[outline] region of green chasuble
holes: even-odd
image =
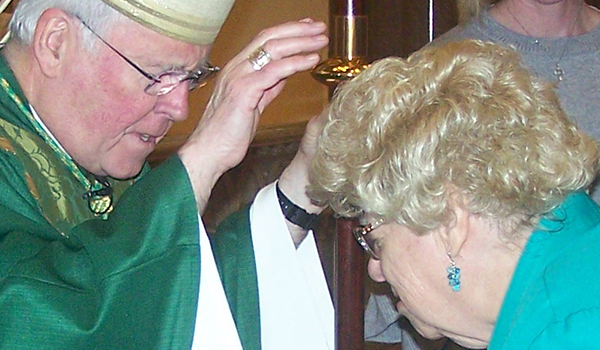
[[[198,301],[199,267],[199,243],[197,206],[187,174],[178,157],[173,157],[135,181],[109,181],[114,189],[114,210],[106,217],[95,217],[82,194],[89,190],[80,183],[37,132],[13,99],[4,89],[0,89],[0,349],[189,349],[192,343]],[[0,58],[0,74],[26,106],[27,102],[4,58]],[[258,302],[250,299],[244,302]]]
[[[233,214],[220,224],[215,233],[210,236],[213,251],[219,272],[242,345],[245,350],[259,350],[261,346],[261,332],[259,318],[259,301],[257,275],[250,230],[249,208],[245,208]],[[250,300],[256,300],[256,302],[247,302]]]

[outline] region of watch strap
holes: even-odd
[[[302,208],[293,203],[280,189],[278,183],[276,185],[276,191],[279,204],[282,211],[286,219],[296,225],[299,226],[305,230],[314,230],[317,224],[318,214],[312,214],[307,212]]]

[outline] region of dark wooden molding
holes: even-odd
[[[300,140],[303,134],[307,121],[301,122],[263,127],[258,130],[253,141],[250,146],[250,149],[260,148],[265,146],[289,143]],[[148,158],[149,164],[158,164],[176,152],[187,139],[188,135],[167,135],[158,145],[156,149]]]

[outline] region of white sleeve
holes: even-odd
[[[312,231],[296,250],[276,197],[275,185],[271,184],[260,191],[250,209],[250,217],[252,237],[256,261],[259,292],[262,350],[334,350],[334,310]]]

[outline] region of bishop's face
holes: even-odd
[[[147,158],[175,121],[186,120],[188,112],[188,83],[183,83],[167,94],[160,96],[153,96],[143,92],[150,81],[136,70],[114,51],[94,36],[95,46],[91,53],[81,45],[80,34],[87,29],[80,25],[77,45],[72,47],[61,76],[63,82],[61,107],[48,113],[41,111],[40,115],[47,116],[44,121],[62,145],[75,161],[87,170],[97,175],[119,178],[129,178],[138,174]],[[206,60],[210,47],[184,43],[159,34],[125,18],[102,37],[113,47],[149,73],[156,75],[167,71],[194,70]],[[75,19],[72,24],[77,25]]]

